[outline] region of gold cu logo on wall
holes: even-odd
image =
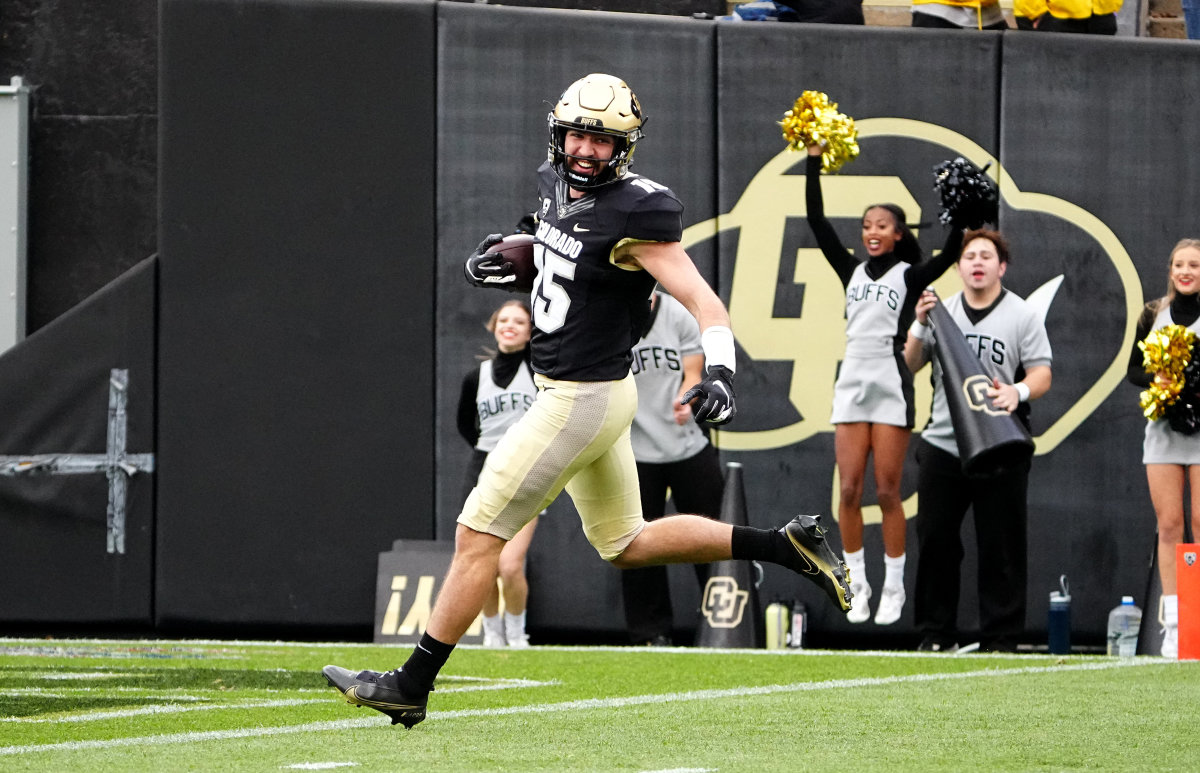
[[[790,363],[792,369],[785,396],[796,419],[782,426],[743,431],[734,427],[714,431],[714,442],[723,449],[739,451],[769,450],[799,443],[815,435],[834,431],[829,419],[837,370],[844,348],[844,287],[815,247],[799,249],[791,283],[804,286],[803,311],[799,317],[775,317],[772,301],[780,282],[789,281],[780,275],[787,220],[805,217],[805,175],[794,170],[804,162],[805,155],[784,149],[760,168],[729,212],[685,229],[682,242],[686,248],[716,237],[720,232],[737,232],[737,249],[728,304],[737,341],[753,360]],[[873,138],[909,139],[946,148],[943,158],[964,157],[982,169],[986,165],[1009,209],[1048,215],[1070,223],[1095,242],[1114,266],[1124,301],[1124,338],[1106,355],[1106,366],[1091,386],[1036,439],[1036,454],[1046,454],[1068,437],[1123,380],[1142,300],[1140,281],[1130,256],[1105,222],[1076,205],[1048,195],[1022,191],[998,161],[973,141],[944,127],[908,119],[876,118],[857,121],[860,144],[868,145]],[[867,204],[882,201],[896,202],[906,210],[911,221],[930,220],[900,176],[828,175],[822,180],[826,211],[831,218],[859,217]],[[917,428],[927,423],[932,390],[926,378],[916,384]],[[1060,275],[1028,295],[1027,300],[1048,309],[1063,279]],[[953,269],[933,286],[945,298],[962,288]],[[864,507],[864,517],[867,523],[879,523],[878,507]],[[910,516],[915,503],[905,503]]]
[[[702,611],[710,626],[714,628],[735,628],[741,623],[750,592],[740,589],[736,580],[729,576],[715,576],[708,579],[703,594]]]
[[[992,379],[979,373],[963,380],[962,389],[968,405],[971,410],[985,413],[989,415],[998,416],[1007,415],[1008,411],[994,407],[987,401],[986,390],[992,386]]]

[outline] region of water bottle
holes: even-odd
[[[789,642],[789,619],[791,611],[786,604],[776,601],[767,606],[765,614],[766,649],[783,649]]]
[[[789,636],[787,642],[789,648],[798,649],[804,647],[804,638],[807,628],[807,620],[808,618],[805,605],[799,601],[793,601],[791,612],[791,623]]]
[[[1061,591],[1050,592],[1047,632],[1048,630],[1048,649],[1051,654],[1068,654],[1070,650],[1070,604],[1071,598],[1069,594],[1066,574],[1060,576],[1060,585]]]
[[[1136,654],[1142,611],[1135,605],[1133,596],[1122,596],[1122,603],[1113,609],[1108,616],[1107,641],[1107,655],[1116,655],[1122,657],[1132,657]]]

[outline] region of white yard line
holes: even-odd
[[[1084,671],[1098,671],[1146,665],[1162,665],[1164,660],[1139,658],[1006,669],[989,668],[963,672],[833,680],[753,687],[701,690],[678,693],[655,694],[603,699],[592,699],[485,709],[433,712],[429,719],[438,722],[455,718],[554,713],[600,709],[617,709],[631,706],[724,699],[825,690],[969,679]],[[18,746],[0,747],[0,757],[50,752],[147,746],[165,746],[253,737],[341,730],[352,728],[379,726],[387,720],[381,716],[370,716],[363,718],[270,727],[255,727],[227,730]]]
[[[55,717],[0,717],[0,723],[68,723],[111,720],[137,716],[174,714],[187,712],[288,706],[327,702],[327,698],[297,699],[257,699],[249,698],[243,701],[218,703],[202,703],[194,705],[180,705],[172,703],[153,704],[136,708],[93,712]],[[540,681],[516,678],[460,677],[447,676],[445,680],[468,682],[463,686],[440,688],[439,693],[486,691],[531,687],[556,686],[557,681]],[[208,699],[191,696],[178,696],[170,695],[169,700],[201,701]],[[25,687],[32,694],[43,696],[47,694]],[[328,695],[328,689],[316,691]]]
[[[160,715],[202,711],[291,706],[325,702],[323,698],[304,699],[250,700],[242,702],[219,704],[182,705],[174,704],[159,704],[130,709],[91,712],[82,714],[70,714],[66,716],[47,718],[2,717],[0,721],[8,723],[51,724],[101,721],[148,715]]]

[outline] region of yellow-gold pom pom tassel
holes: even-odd
[[[1154,375],[1154,380],[1149,387],[1140,394],[1139,403],[1147,419],[1157,420],[1163,417],[1168,408],[1176,402],[1185,385],[1185,371],[1191,360],[1195,334],[1186,327],[1179,325],[1168,325],[1147,335],[1138,345],[1143,352],[1143,365],[1146,371]]]
[[[809,90],[803,92],[780,122],[784,139],[792,150],[803,150],[812,145],[823,146],[822,169],[826,172],[833,172],[858,156],[857,131],[853,119],[837,110],[837,103],[830,102],[828,96],[822,92]]]

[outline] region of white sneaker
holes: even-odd
[[[1168,625],[1164,627],[1164,634],[1160,654],[1164,657],[1178,659],[1178,646],[1177,637],[1178,631],[1177,626]]]
[[[884,585],[874,620],[877,625],[889,625],[895,623],[899,618],[906,600],[906,595],[903,586],[891,587]]]
[[[525,632],[525,614],[515,615],[504,613],[504,629],[507,646],[511,648],[525,648],[529,647],[528,636]]]
[[[846,619],[851,623],[864,623],[870,619],[870,611],[868,602],[873,594],[870,585],[865,581],[855,581],[851,583],[851,591],[853,595],[851,608],[846,614]]]
[[[489,648],[502,648],[507,646],[507,642],[502,619],[497,615],[494,619],[495,622],[489,622],[489,619],[485,617],[483,623],[483,646]]]

